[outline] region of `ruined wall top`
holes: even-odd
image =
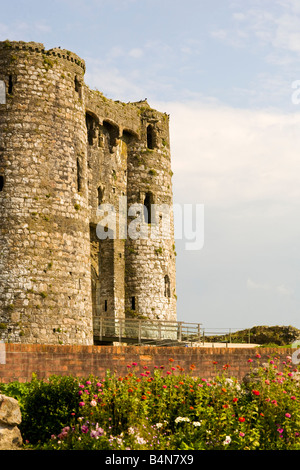
[[[68,50],[63,49],[59,48],[53,48],[49,50],[45,50],[44,44],[35,42],[13,41],[6,40],[1,42],[0,43],[0,49],[9,49],[19,51],[23,50],[30,52],[41,53],[50,56],[55,56],[59,58],[65,59],[78,65],[82,68],[85,73],[86,68],[84,60],[74,53]]]

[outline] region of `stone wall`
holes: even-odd
[[[148,366],[150,371],[154,370],[154,366],[164,366],[167,371],[170,366],[169,358],[174,360],[171,365],[176,367],[176,373],[183,372],[209,379],[225,372],[231,377],[242,379],[249,371],[251,367],[255,367],[268,361],[269,357],[273,355],[285,360],[287,355],[291,355],[292,351],[288,348],[241,348],[170,347],[132,346],[94,346],[19,344],[6,343],[5,348],[5,363],[0,364],[0,382],[7,383],[14,381],[25,382],[31,380],[33,372],[39,379],[45,379],[52,375],[71,375],[79,377],[87,377],[91,374],[98,377],[104,377],[107,369],[121,376],[128,373],[127,365],[136,362],[139,367]],[[262,357],[256,358],[257,353]],[[249,363],[249,358],[254,361]]]
[[[123,103],[107,99],[102,93],[92,90],[84,83],[85,63],[75,53],[57,48],[45,51],[43,44],[5,41],[0,43],[0,82],[5,84],[6,100],[0,102],[0,340],[25,343],[93,345],[92,315],[117,317],[134,316],[156,319],[176,320],[176,294],[174,228],[171,214],[169,238],[161,237],[162,214],[157,212],[157,220],[151,225],[158,229],[158,238],[134,239],[118,236],[122,219],[119,207],[120,197],[125,199],[125,227],[129,229],[134,219],[126,216],[132,204],[167,204],[172,210],[172,192],[169,132],[169,118],[166,114],[152,109],[147,102]],[[109,204],[115,208],[117,236],[103,240],[97,236],[96,227],[102,220],[97,210],[99,204]],[[141,225],[148,230],[152,226],[143,219]]]

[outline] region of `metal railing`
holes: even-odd
[[[146,319],[124,318],[100,317],[95,316],[93,319],[93,324],[94,338],[101,342],[110,341],[139,343],[146,342],[149,344],[159,342],[183,342],[200,341],[201,335],[201,323],[191,323],[170,321],[150,320]]]
[[[201,323],[192,323],[180,321],[170,321],[132,318],[105,317],[94,316],[93,321],[94,340],[101,342],[123,342],[135,344],[144,344],[199,343],[203,344],[210,343],[251,343],[250,329],[224,328],[203,328]]]

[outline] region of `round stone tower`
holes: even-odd
[[[141,132],[139,139],[133,139],[129,146],[128,159],[128,177],[127,186],[128,208],[128,236],[126,242],[126,265],[125,269],[126,295],[125,303],[127,316],[136,316],[153,320],[163,320],[176,321],[176,289],[174,229],[173,216],[172,178],[169,133],[169,115],[153,110],[145,100],[136,104],[139,108]]]
[[[86,118],[83,90],[84,62],[72,52],[59,49],[45,50],[43,44],[0,41],[0,82],[6,93],[0,104],[0,339],[13,342],[60,344],[93,344],[90,254],[90,238],[88,212],[87,183]]]

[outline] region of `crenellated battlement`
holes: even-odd
[[[44,44],[40,43],[33,42],[11,41],[8,40],[0,42],[0,49],[10,51],[8,50],[15,51],[27,51],[31,53],[39,53],[55,57],[69,61],[81,67],[85,71],[85,61],[80,58],[79,56],[72,52],[64,49],[59,48],[55,48],[48,50],[45,49]]]

